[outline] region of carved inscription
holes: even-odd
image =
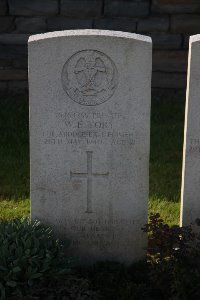
[[[120,126],[118,126],[119,122],[123,123],[123,116],[117,112],[113,112],[105,113],[101,111],[88,113],[70,112],[58,112],[55,117],[62,126],[62,130],[54,129],[43,132],[44,144],[49,145],[89,145],[96,145],[109,144],[113,146],[120,146],[124,147],[129,146],[135,146],[135,133],[133,129],[128,130],[126,131],[120,130]]]
[[[93,212],[92,205],[92,182],[93,176],[96,177],[104,177],[109,175],[109,173],[108,172],[103,174],[97,173],[93,173],[92,170],[92,164],[93,152],[91,151],[87,151],[87,171],[86,173],[82,172],[83,173],[78,173],[70,172],[70,175],[71,179],[74,178],[86,178],[87,180],[87,204],[86,213],[91,213]]]
[[[65,227],[66,235],[67,237],[71,236],[71,245],[74,249],[87,244],[87,246],[96,247],[101,248],[99,249],[104,249],[108,247],[115,247],[115,248],[119,246],[119,240],[121,235],[125,230],[125,228],[130,229],[131,226],[134,230],[136,224],[134,219],[118,218],[111,219],[99,218],[94,218],[96,217],[91,218],[85,217],[87,218],[81,217],[83,218],[77,218],[71,219],[69,218],[63,222],[59,218],[57,221],[60,227]],[[128,240],[125,245],[128,246]],[[133,246],[132,243],[129,245]]]
[[[76,53],[69,58],[63,67],[62,74],[62,84],[65,91],[72,100],[82,105],[93,106],[98,105],[105,102],[113,95],[117,85],[117,70],[115,65],[111,59],[105,54],[99,51],[93,50],[84,50]]]

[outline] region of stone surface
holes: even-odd
[[[106,16],[121,17],[145,17],[149,15],[150,3],[148,0],[142,0],[136,1],[128,0],[122,1],[124,0],[104,0],[104,12]]]
[[[98,29],[117,30],[122,31],[135,32],[136,30],[136,20],[132,19],[124,18],[104,18],[100,19],[95,19],[94,22],[94,28]]]
[[[134,34],[111,31],[91,30],[79,30],[75,31],[65,31],[33,36],[29,40],[29,78],[30,100],[31,202],[32,219],[37,218],[48,224],[53,225],[60,236],[69,238],[71,242],[70,254],[79,257],[83,263],[104,259],[117,260],[128,263],[143,258],[145,254],[146,236],[140,229],[147,221],[149,150],[150,120],[151,69],[152,46],[150,38]]]
[[[200,92],[199,88],[200,84],[200,35],[190,37],[189,53],[188,66],[188,72],[187,95],[186,100],[185,123],[184,145],[182,179],[181,213],[181,225],[189,225],[190,223],[195,221],[195,219],[200,217],[200,204],[199,200],[200,190],[200,124],[199,120],[200,108]]]
[[[198,0],[152,0],[152,9],[151,7],[152,12],[159,13],[167,13],[171,14],[184,13],[200,13],[200,1]]]
[[[103,4],[103,1],[101,0],[61,0],[61,15],[65,15],[71,17],[78,17],[80,18],[84,16],[84,18],[89,17],[97,17],[101,15],[102,8]]]
[[[9,7],[9,11],[10,15],[30,16],[50,15],[54,15],[58,13],[58,1],[56,0],[8,0]]]
[[[7,7],[6,0],[0,0],[0,15],[6,15],[7,9]]]
[[[6,16],[4,17],[0,17],[0,33],[3,32],[11,32],[14,28],[14,24],[13,20],[14,21],[13,17]]]
[[[152,81],[152,88],[156,88],[179,89],[185,89],[186,85],[186,73],[171,73],[157,72],[153,72]]]
[[[153,71],[173,72],[186,72],[187,70],[187,57],[188,55],[187,51],[171,51],[173,50],[167,51],[164,50],[158,51],[155,50],[153,53]]]
[[[175,15],[171,17],[171,31],[177,33],[177,32],[182,33],[187,33],[194,34],[200,32],[200,15],[192,15],[187,14],[183,15]]]
[[[154,50],[155,49],[181,49],[182,45],[182,36],[179,34],[163,33],[160,32],[156,33],[148,33],[149,36],[151,36],[153,43]]]
[[[163,32],[168,31],[169,27],[169,17],[167,16],[161,16],[163,17],[157,16],[151,16],[150,18],[146,19],[140,19],[138,22],[137,31],[140,32]]]
[[[85,29],[92,28],[92,19],[69,19],[68,17],[60,16],[55,16],[57,17],[52,17],[48,18],[47,23],[47,27],[49,31],[61,30],[72,29]]]
[[[39,33],[46,32],[47,28],[46,22],[46,18],[44,17],[19,17],[15,19],[16,28],[16,32],[23,33]]]

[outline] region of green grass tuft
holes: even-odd
[[[30,200],[28,199],[18,200],[8,199],[6,200],[0,200],[0,220],[10,220],[16,218],[20,218],[29,216],[30,212]]]
[[[149,212],[154,213],[159,213],[164,222],[171,226],[173,225],[177,225],[179,224],[180,214],[180,202],[174,202],[163,199],[161,200],[158,198],[150,198],[149,201]]]

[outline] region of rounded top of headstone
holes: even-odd
[[[199,42],[200,42],[200,34],[195,35],[191,36],[190,37],[190,43]]]
[[[152,41],[150,37],[133,33],[118,31],[103,30],[93,29],[84,29],[82,30],[68,30],[51,32],[42,34],[38,34],[30,36],[28,42],[33,42],[47,39],[63,37],[78,36],[94,36],[111,37],[115,37],[129,39],[133,39],[139,41],[145,42],[152,43]]]

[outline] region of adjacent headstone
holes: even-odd
[[[186,101],[185,120],[184,147],[183,160],[182,180],[181,213],[181,225],[189,225],[190,223],[194,223],[197,218],[200,218],[200,116],[200,48],[200,35],[190,36],[189,50],[188,67],[187,97]]]
[[[145,257],[146,236],[140,229],[147,221],[148,179],[150,124],[151,65],[152,49],[151,38],[129,33],[94,30],[79,30],[77,31],[64,31],[32,36],[29,40],[29,76],[30,98],[30,138],[31,172],[31,210],[32,218],[37,218],[48,224],[53,225],[59,236],[71,239],[70,253],[85,262],[109,259],[128,263]]]

